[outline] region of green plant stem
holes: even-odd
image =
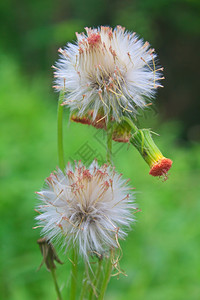
[[[93,282],[93,286],[90,292],[89,298],[87,299],[91,300],[94,299],[94,292],[93,287],[97,288],[95,289],[97,290],[100,277],[102,269],[102,259],[99,259],[98,264],[96,275]]]
[[[82,287],[80,296],[80,300],[83,300],[85,295],[86,289],[88,284],[86,276],[86,271],[84,274]]]
[[[109,282],[112,270],[112,254],[111,254],[108,260],[107,265],[105,276],[103,280],[103,281],[100,292],[98,300],[103,300],[104,298],[105,293],[107,288],[107,286]]]
[[[110,121],[110,117],[107,124],[107,163],[110,164],[112,163],[112,141],[113,127]]]
[[[127,117],[121,117],[121,121],[123,121],[127,122],[127,124],[131,127],[134,132],[137,132],[138,130],[137,126]]]
[[[59,166],[62,171],[64,170],[65,166],[64,158],[63,141],[63,106],[61,105],[63,101],[64,96],[64,92],[62,91],[61,90],[58,102],[57,117],[57,140],[58,154]]]
[[[78,267],[77,269],[78,257],[77,252],[75,248],[73,248],[72,259],[71,277],[71,291],[70,300],[74,300],[76,299],[77,283],[77,277]]]
[[[52,267],[51,270],[52,277],[54,282],[55,289],[57,294],[58,300],[62,300],[62,296],[60,292],[60,290],[58,286],[56,275],[55,268]]]

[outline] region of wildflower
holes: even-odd
[[[134,145],[140,153],[144,159],[150,167],[150,171],[149,174],[153,176],[162,176],[166,181],[168,172],[172,165],[172,160],[169,159],[164,157],[154,142],[151,135],[151,131],[148,129],[141,129],[143,130],[138,130],[134,133],[130,139],[130,143]]]
[[[95,29],[85,28],[86,33],[77,34],[77,40],[76,44],[68,43],[64,49],[59,49],[60,54],[60,58],[54,67],[55,87],[58,91],[64,90],[66,94],[66,98],[63,104],[67,106],[80,117],[87,114],[89,110],[93,111],[92,119],[95,120],[100,113],[107,122],[110,113],[118,123],[120,120],[121,116],[125,115],[133,117],[136,113],[138,108],[144,108],[147,104],[147,99],[151,100],[154,96],[157,88],[162,86],[159,81],[164,78],[161,75],[163,68],[156,68],[156,55],[150,47],[149,43],[138,38],[136,34],[126,31],[124,27],[118,26],[113,30],[109,27],[102,27]]]
[[[103,255],[112,248],[119,248],[118,238],[122,239],[127,235],[123,228],[130,228],[130,224],[134,219],[130,209],[136,209],[133,203],[132,197],[128,192],[129,188],[126,180],[122,179],[122,174],[118,175],[113,167],[105,165],[99,167],[95,160],[88,169],[79,162],[76,166],[74,171],[71,165],[67,166],[64,172],[59,169],[48,177],[46,181],[47,187],[37,194],[43,203],[38,208],[40,215],[36,217],[42,227],[42,232],[49,240],[60,239],[64,236],[63,245],[69,247],[73,245],[79,249],[79,253],[87,260],[89,255]]]

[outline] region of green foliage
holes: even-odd
[[[169,179],[165,183],[148,175],[148,167],[134,148],[117,144],[113,144],[114,156],[114,163],[118,171],[123,173],[125,177],[131,178],[131,184],[136,187],[136,200],[142,211],[137,213],[138,221],[126,241],[122,243],[123,255],[121,266],[126,272],[128,277],[120,276],[120,281],[115,277],[111,279],[106,299],[167,300],[171,299],[182,300],[198,300],[200,292],[199,281],[200,268],[199,257],[200,242],[199,235],[200,192],[198,187],[200,180],[200,160],[199,156],[200,146],[196,144],[192,144],[186,147],[179,146],[177,138],[181,129],[180,124],[170,122],[158,127],[157,130],[162,137],[155,138],[164,155],[171,158],[174,162]],[[1,58],[2,62],[0,73],[1,88],[0,93],[1,128],[0,167],[1,184],[0,221],[0,236],[1,244],[0,253],[1,287],[0,292],[2,299],[13,300],[56,299],[50,275],[44,268],[36,272],[42,258],[36,242],[40,235],[40,229],[33,230],[35,213],[34,208],[37,202],[34,192],[40,190],[43,184],[44,180],[57,165],[56,133],[56,120],[57,96],[48,88],[49,84],[41,74],[29,81],[22,74],[14,60],[4,54]],[[96,153],[92,155],[105,159],[105,138],[98,136],[96,129],[74,123],[69,125],[67,112],[65,112],[65,146],[66,160],[79,158],[86,141]],[[65,264],[57,268],[58,280],[66,298],[70,265],[67,254],[60,253],[61,257]]]

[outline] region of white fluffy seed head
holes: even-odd
[[[133,213],[136,208],[133,202],[133,196],[128,193],[130,189],[127,184],[126,180],[122,179],[122,174],[117,174],[113,167],[105,165],[99,167],[95,160],[88,169],[79,162],[75,167],[75,171],[69,164],[64,173],[60,170],[50,175],[46,181],[47,185],[45,189],[37,193],[42,203],[37,209],[41,213],[35,218],[39,221],[39,225],[43,227],[42,232],[49,240],[61,240],[64,246],[68,248],[73,245],[79,249],[79,253],[88,261],[89,255],[103,255],[112,248],[119,248],[119,244],[118,239],[123,239],[127,234],[125,230],[130,228],[131,221],[134,221]]]
[[[77,112],[81,116],[85,115],[90,110],[94,110],[93,119],[95,119],[99,111],[107,119],[108,114],[112,113],[113,117],[119,122],[122,115],[134,116],[138,107],[145,108],[147,99],[152,99],[155,94],[156,88],[161,87],[160,80],[164,78],[160,75],[163,68],[157,68],[155,63],[156,57],[154,50],[149,48],[149,43],[139,39],[136,34],[125,31],[125,28],[118,26],[113,30],[109,27],[102,27],[96,29],[86,28],[86,33],[77,34],[77,40],[76,44],[68,43],[64,49],[59,49],[60,57],[54,68],[55,83],[55,87],[58,91],[65,90],[66,94],[65,104],[70,107],[72,112]]]

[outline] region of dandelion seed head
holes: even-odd
[[[65,247],[75,246],[79,249],[79,253],[87,260],[90,255],[98,254],[103,255],[112,248],[119,248],[118,239],[124,239],[131,224],[134,220],[133,213],[136,208],[133,201],[133,196],[128,185],[126,180],[122,179],[122,176],[117,173],[113,167],[105,165],[99,167],[95,160],[89,168],[87,168],[79,162],[74,168],[69,164],[63,173],[59,168],[56,172],[51,174],[46,181],[47,184],[45,189],[38,193],[39,197],[42,202],[37,209],[40,213],[36,218],[42,227],[43,225],[42,234],[50,240],[61,240]]]
[[[138,108],[145,108],[147,99],[152,100],[158,87],[162,87],[159,80],[163,79],[161,74],[163,69],[156,66],[156,55],[153,48],[151,49],[149,43],[138,38],[136,34],[126,31],[124,27],[118,26],[113,30],[109,27],[102,26],[96,29],[85,28],[86,33],[76,34],[77,38],[76,44],[68,43],[64,49],[59,49],[60,57],[54,68],[55,83],[55,87],[58,91],[65,90],[66,94],[64,104],[70,107],[72,112],[78,112],[79,116],[85,115],[89,110],[93,110],[93,117],[94,121],[99,112],[104,115],[106,121],[108,115],[111,111],[114,118],[119,122],[122,115],[135,115]]]

